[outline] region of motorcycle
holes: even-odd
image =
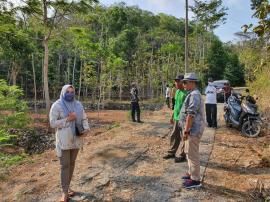
[[[262,121],[259,113],[258,112],[258,107],[256,104],[256,102],[252,96],[241,96],[241,94],[233,93],[228,97],[227,104],[225,101],[224,106],[224,118],[227,126],[231,127],[235,127],[241,130],[242,134],[248,137],[256,137],[260,134],[262,126]]]

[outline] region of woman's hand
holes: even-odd
[[[68,121],[72,121],[76,120],[77,116],[76,118],[76,114],[77,113],[73,112],[69,114],[67,118]]]

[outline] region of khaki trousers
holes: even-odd
[[[71,180],[75,166],[75,162],[79,151],[79,149],[72,149],[68,150],[62,150],[62,155],[60,158],[60,162],[61,170],[60,174],[62,190],[63,193],[68,193],[69,188]]]
[[[189,170],[189,174],[191,175],[191,179],[196,181],[200,181],[200,160],[199,147],[201,136],[202,135],[190,135],[186,141],[185,142],[185,150],[187,157],[188,164]]]
[[[174,121],[174,124],[172,132],[170,136],[170,149],[168,150],[168,154],[170,154],[175,155],[180,145],[180,155],[181,156],[183,156],[184,158],[185,154],[184,150],[185,146],[184,141],[181,141],[182,140],[182,131],[178,124],[178,121]],[[181,142],[182,142],[181,147],[180,144]]]

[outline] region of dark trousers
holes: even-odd
[[[168,108],[170,108],[170,97],[166,97],[166,103]]]
[[[175,155],[180,145],[182,138],[182,132],[181,128],[178,125],[178,121],[174,121],[173,131],[172,132],[170,138],[170,149],[168,150],[168,154],[171,154]],[[182,144],[180,150],[181,148],[180,155],[181,156],[183,156],[184,158],[185,154],[184,150],[185,146],[184,141],[182,141]]]
[[[138,102],[131,102],[131,112],[132,120],[135,121],[136,121],[135,117],[135,113],[137,117],[137,121],[140,121],[140,107]]]
[[[174,110],[175,100],[175,98],[172,98],[172,110]]]
[[[209,127],[217,127],[217,104],[205,104],[206,108],[206,116],[207,122]]]

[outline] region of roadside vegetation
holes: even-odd
[[[14,134],[12,131],[27,129],[30,123],[31,123],[31,119],[28,113],[28,110],[26,102],[22,100],[23,91],[16,86],[9,86],[4,80],[0,80],[0,163],[0,167],[4,167],[13,165],[18,163],[22,161],[26,156],[24,151],[19,152],[13,152],[16,151],[17,134]]]

